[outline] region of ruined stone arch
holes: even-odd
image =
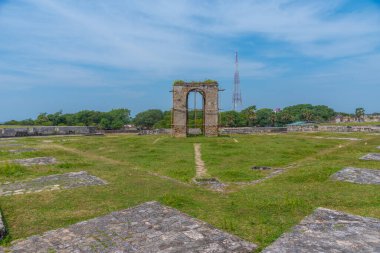
[[[218,98],[218,92],[219,90],[217,81],[193,82],[184,82],[180,81],[174,83],[172,92],[173,92],[172,126],[172,132],[173,136],[178,137],[186,137],[188,132],[187,118],[188,110],[188,97],[191,92],[198,92],[202,94],[203,100],[203,134],[206,136],[218,136],[218,117],[219,113]]]

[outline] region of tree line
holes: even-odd
[[[4,125],[15,125],[34,126],[32,125],[41,126],[95,126],[101,129],[120,129],[126,124],[131,123],[132,119],[130,115],[130,110],[126,109],[114,109],[108,112],[104,112],[89,110],[85,110],[70,114],[65,114],[61,111],[52,114],[44,113],[39,114],[36,119],[28,119],[19,121],[13,120],[4,123]]]
[[[140,128],[150,129],[155,128],[171,128],[171,111],[164,111],[157,109],[151,109],[139,113],[133,118],[129,109],[114,109],[108,112],[104,112],[89,110],[85,110],[75,113],[71,113],[65,114],[61,111],[52,114],[44,113],[39,114],[36,119],[30,119],[18,121],[14,120],[3,123],[6,125],[51,126],[95,126],[101,129],[120,129],[127,124],[133,124]],[[323,105],[302,104],[286,107],[282,110],[275,110],[267,108],[256,109],[256,106],[250,106],[240,111],[225,111],[220,113],[220,124],[224,127],[266,126],[282,126],[296,121],[317,122],[326,122],[331,120],[337,113],[332,109]],[[200,127],[202,125],[203,111],[189,111],[188,117],[190,126]]]

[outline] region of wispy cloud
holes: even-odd
[[[340,0],[320,1],[283,0],[228,1],[216,0],[202,1],[178,0],[122,1],[28,0],[14,1],[0,1],[0,89],[27,89],[39,87],[126,87],[136,94],[140,92],[131,90],[136,86],[153,87],[156,83],[176,79],[195,79],[214,78],[226,83],[232,80],[233,68],[233,54],[236,49],[243,51],[240,67],[243,79],[292,78],[295,73],[304,76],[320,75],[319,68],[307,70],[307,66],[326,64],[325,72],[343,74],[338,69],[361,68],[366,64],[370,64],[369,68],[377,71],[378,59],[366,60],[359,67],[351,63],[369,55],[378,53],[380,45],[380,9],[369,0],[355,8],[348,8],[357,1]]]

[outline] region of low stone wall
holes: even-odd
[[[287,132],[287,128],[285,127],[240,127],[236,128],[219,128],[219,133],[222,134],[245,134],[264,133],[282,133]]]
[[[304,126],[299,126],[277,127],[250,127],[222,128],[224,127],[219,128],[219,134],[223,135],[234,134],[245,134],[268,133],[275,133],[298,132],[359,132],[376,133],[380,133],[380,126],[344,126],[322,125],[308,125]],[[171,129],[155,129],[153,130],[140,130],[138,135],[149,135],[166,134],[171,135]],[[195,128],[193,129],[189,129],[190,134],[201,134],[200,128]]]
[[[95,134],[97,130],[96,131],[96,127],[78,126],[48,126],[44,127],[36,127],[14,128],[8,128],[0,129],[0,138],[13,137],[37,136],[59,135],[84,134]]]
[[[5,225],[3,221],[2,213],[0,210],[0,241],[4,238],[6,234],[6,230]]]
[[[375,133],[380,132],[380,126],[344,126],[324,125],[308,125],[304,126],[288,126],[287,129],[288,132],[371,132]]]
[[[99,133],[108,134],[126,133],[137,133],[135,134],[139,133],[139,130],[135,129],[121,129],[119,130],[103,130],[99,131]]]
[[[170,129],[154,129],[152,130],[140,130],[138,134],[141,135],[152,135],[165,134],[169,134],[169,136],[172,132],[172,130]]]

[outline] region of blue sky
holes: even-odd
[[[216,79],[225,90],[221,95],[221,108],[231,110],[234,67],[234,51],[239,51],[241,86],[244,107],[254,104],[260,107],[276,108],[301,103],[326,104],[339,111],[353,112],[356,107],[363,106],[367,112],[380,111],[380,1],[359,0],[299,0],[201,1],[165,0],[144,1],[120,0],[105,1],[101,0],[0,0],[0,121],[33,117],[42,112],[74,112],[85,109],[106,111],[115,108],[130,108],[133,113],[152,108],[169,109],[171,105],[170,86],[175,79],[192,80]]]

